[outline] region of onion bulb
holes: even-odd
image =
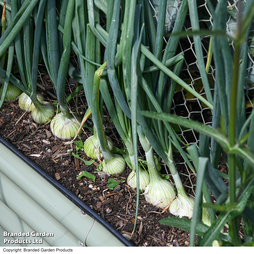
[[[207,225],[210,226],[211,226],[211,220],[209,215],[208,210],[207,208],[203,208],[202,211],[202,222]]]
[[[40,105],[39,105],[35,107],[34,105],[34,109],[33,109],[31,114],[34,121],[39,124],[44,124],[50,121],[54,115],[55,114],[55,110],[54,106],[50,103],[46,101],[42,101]]]
[[[50,126],[52,133],[57,137],[63,139],[69,139],[75,137],[76,134],[79,129],[80,125],[80,120],[73,116],[69,117],[66,117],[62,112],[58,114],[52,119]]]
[[[178,196],[171,204],[169,209],[170,213],[181,218],[184,216],[189,218],[190,219],[192,218],[193,212],[194,200],[188,196],[186,194],[185,197],[179,194],[178,195]]]
[[[162,178],[159,173],[156,167],[156,164],[154,159],[153,150],[148,140],[143,133],[141,129],[142,128],[138,128],[139,138],[141,144],[145,152],[148,169],[149,174],[150,178],[150,182],[148,186],[146,187],[144,195],[147,202],[153,205],[163,209],[167,207],[172,201],[175,197],[175,193],[173,185],[167,180]]]
[[[146,187],[144,195],[147,202],[155,206],[163,209],[167,207],[172,201],[175,197],[175,194],[173,185],[167,180],[162,178],[158,175],[158,177],[152,177],[151,176],[149,185]]]
[[[112,154],[111,158],[109,159],[104,159],[102,162],[102,170],[106,173],[112,175],[116,174],[120,174],[125,170],[126,164],[124,159],[121,155],[117,154]]]
[[[16,99],[22,92],[19,88],[14,85],[10,83],[9,82],[5,97],[5,101],[11,101]],[[3,90],[3,85],[0,89],[0,98],[1,98]]]
[[[23,92],[23,94],[22,92],[19,98],[19,105],[21,109],[29,112],[33,110],[35,107],[31,99],[27,94]],[[38,93],[37,96],[38,101],[40,102],[44,101],[44,98],[42,94]]]
[[[98,139],[97,136],[93,135],[86,139],[86,141],[84,143],[84,151],[88,157],[92,158],[93,159],[98,159],[99,157],[99,150],[100,144]],[[107,135],[106,138],[109,150],[112,150],[113,148],[113,141]]]
[[[149,184],[150,180],[148,173],[144,170],[139,167],[139,186],[140,190],[145,190],[146,186]],[[127,182],[129,186],[135,189],[137,186],[136,173],[133,169],[132,171],[129,175],[127,179]]]
[[[189,219],[192,218],[193,211],[194,201],[192,198],[187,195],[185,191],[179,175],[177,172],[176,174],[172,174],[172,176],[174,180],[178,194],[177,198],[171,204],[169,209],[170,213],[176,216],[183,217],[188,217]]]

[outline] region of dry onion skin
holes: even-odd
[[[194,200],[190,197],[189,196],[183,197],[182,195],[178,195],[176,199],[174,199],[169,208],[170,213],[181,218],[183,217],[187,217],[190,219],[191,219],[193,214]]]

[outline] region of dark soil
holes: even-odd
[[[72,156],[72,152],[76,153],[76,146],[68,140],[61,140],[53,136],[50,130],[49,124],[42,125],[38,125],[31,119],[31,114],[23,111],[19,108],[17,101],[4,103],[0,111],[0,135],[11,143],[21,151],[28,157],[37,163],[41,168],[65,187],[77,196],[92,209],[99,213],[101,217],[122,234],[130,236],[133,229],[134,223],[136,204],[136,191],[127,185],[126,180],[130,170],[128,167],[122,175],[108,176],[97,170],[96,169],[99,164],[98,160],[90,166],[86,166],[83,161]],[[163,225],[159,223],[160,219],[171,216],[168,210],[164,212],[146,202],[142,193],[140,199],[137,227],[130,241],[135,246],[189,246],[189,233],[180,229]],[[78,179],[77,176],[81,171],[88,171],[93,174],[96,178],[95,182],[87,178]],[[108,178],[113,178],[121,183],[112,190],[108,189]],[[88,129],[86,129],[80,137],[84,141],[87,137],[91,135]],[[82,159],[89,160],[82,150],[78,153]],[[109,133],[114,142],[119,142],[114,135]]]

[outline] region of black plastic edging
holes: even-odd
[[[134,246],[116,230],[103,219],[93,210],[87,205],[84,203],[77,197],[71,192],[54,179],[45,172],[34,162],[27,157],[20,151],[2,137],[0,135],[0,142],[3,144],[20,158],[38,173],[44,178],[52,185],[56,188],[65,196],[87,214],[94,218],[108,230],[124,244],[124,245],[129,246]]]

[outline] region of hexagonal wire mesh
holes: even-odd
[[[178,86],[176,89],[171,111],[175,114],[190,119],[197,120],[207,125],[211,124],[212,115],[210,109],[189,93],[186,93],[183,87]],[[180,76],[190,87],[198,92],[205,97],[201,78],[198,67],[197,58],[192,37],[187,36],[179,41],[178,53],[182,52],[184,55],[184,64]],[[246,72],[246,108],[248,114],[248,108],[252,109],[253,105],[254,89],[254,62],[253,58],[254,52],[254,38],[251,45],[249,48],[248,57],[249,63]],[[177,168],[181,169],[179,172],[186,190],[190,195],[194,196],[195,192],[195,173],[191,171],[183,159],[179,159],[179,155],[175,161],[175,163]],[[165,31],[170,32],[173,27],[175,18],[182,0],[167,0],[167,9],[165,23]],[[213,18],[208,6],[207,1],[198,1],[203,3],[199,3],[198,7],[199,14],[202,13],[199,17],[199,23],[200,27],[212,28],[213,24]],[[178,134],[186,144],[196,144],[198,147],[199,139],[198,134],[192,129],[185,129],[179,126]],[[84,94],[78,94],[75,99],[75,103],[76,111],[83,114],[87,108],[87,106]],[[232,35],[235,32],[236,24],[235,18],[229,13],[227,23],[227,32]],[[209,36],[202,36],[201,41],[205,62],[207,62],[209,42]],[[208,77],[209,82],[212,92],[215,79],[215,68],[211,65],[209,70]],[[155,0],[149,0],[150,5],[155,19],[156,19],[158,12],[158,6],[155,4],[159,2]],[[238,0],[228,1],[228,10],[237,10],[237,4]],[[112,123],[112,125],[107,125],[105,130],[110,131],[115,138],[115,140],[118,140],[117,134]],[[191,29],[191,26],[188,15],[184,26],[184,30],[187,31]],[[72,81],[67,84],[70,93],[74,90],[76,86]],[[167,166],[163,164],[164,168],[168,175],[170,175],[168,171]],[[109,119],[109,115],[104,115],[104,117]],[[233,43],[231,43],[232,49],[234,49]],[[163,39],[167,42],[166,38]]]

